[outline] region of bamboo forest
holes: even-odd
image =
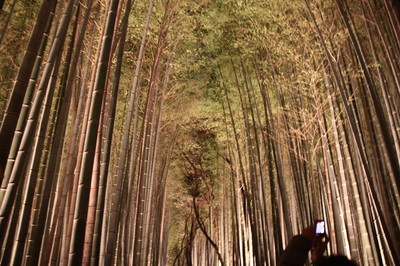
[[[324,220],[328,242],[324,255],[341,254],[361,265],[400,265],[400,0],[4,0],[0,1],[0,265],[168,265],[179,266],[279,265],[279,258],[291,239],[316,220]]]

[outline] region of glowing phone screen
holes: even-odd
[[[324,221],[319,221],[321,222],[317,222],[316,227],[316,234],[324,234],[325,232],[325,226]]]

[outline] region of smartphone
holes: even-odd
[[[320,236],[325,234],[325,222],[323,221],[318,221],[316,224],[316,235],[319,235]]]

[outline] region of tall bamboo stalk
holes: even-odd
[[[41,44],[41,40],[45,37],[44,34],[47,23],[52,16],[50,15],[56,3],[54,0],[44,0],[41,6],[26,49],[23,60],[21,64],[16,78],[12,90],[0,129],[0,139],[2,139],[0,146],[0,168],[5,169],[6,164],[13,136],[17,123],[26,90],[33,67]]]
[[[103,99],[103,95],[106,85],[106,74],[109,67],[110,48],[114,31],[115,21],[119,0],[114,0],[110,3],[110,7],[107,15],[105,28],[98,65],[94,87],[93,95],[90,107],[90,115],[85,141],[83,158],[82,159],[82,165],[79,177],[79,184],[74,219],[68,264],[73,265],[79,264],[82,262],[84,239],[88,207],[89,194],[89,190],[91,179],[91,175],[93,167],[94,153],[96,147],[97,133],[99,126],[99,120]]]
[[[4,232],[0,235],[4,236],[4,234],[8,220],[7,218],[11,210],[18,186],[26,168],[26,158],[32,147],[32,142],[30,141],[33,137],[35,133],[42,102],[46,91],[48,87],[48,84],[56,58],[58,57],[62,50],[62,45],[65,38],[73,10],[74,0],[70,0],[67,5],[61,18],[59,26],[57,30],[55,39],[53,41],[49,55],[38,89],[34,98],[25,129],[14,166],[12,171],[0,212],[0,232]]]

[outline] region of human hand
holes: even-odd
[[[313,262],[317,260],[322,257],[324,253],[327,248],[327,243],[328,245],[329,240],[328,236],[325,234],[326,235],[318,236],[315,238],[315,242],[313,243],[313,247],[311,251],[311,259]]]
[[[308,238],[312,243],[313,246],[316,239],[315,229],[316,221],[318,221],[319,220],[315,220],[313,224],[303,229],[301,235],[302,235]]]
[[[310,240],[312,244],[311,255],[312,261],[314,261],[322,257],[327,247],[329,240],[328,236],[326,234],[322,235],[317,235],[315,230],[317,222],[322,221],[317,219],[315,219],[313,224],[303,229],[301,234],[306,237]]]
[[[314,242],[317,240],[318,236],[316,234],[316,224],[322,220],[316,219],[315,218],[313,224],[303,229],[301,234],[306,237],[311,241],[313,246],[314,246]]]

